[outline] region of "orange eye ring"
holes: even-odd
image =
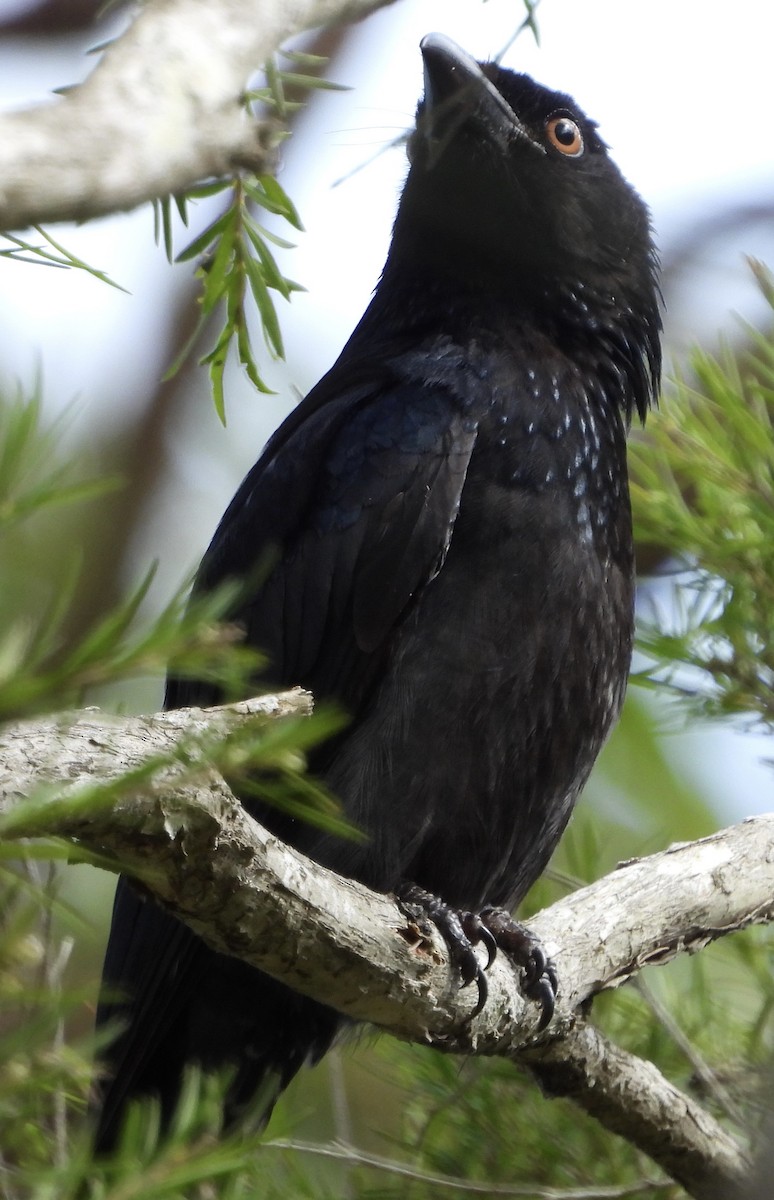
[[[584,151],[584,141],[580,127],[574,119],[566,114],[558,114],[548,119],[546,123],[546,134],[551,145],[567,157],[580,157]]]

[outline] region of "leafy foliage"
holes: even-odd
[[[184,196],[163,199],[155,207],[157,241],[162,236],[169,260],[173,260],[172,204],[186,224],[189,218],[189,202],[219,196],[223,200],[219,215],[174,259],[178,262],[199,261],[196,274],[201,283],[200,318],[188,343],[167,372],[172,376],[187,358],[216,312],[222,309],[226,316],[212,347],[199,361],[208,367],[216,411],[225,424],[224,371],[232,346],[251,383],[262,393],[270,390],[263,380],[250,339],[248,299],[252,299],[262,327],[267,350],[273,358],[285,357],[282,337],[272,292],[287,300],[302,287],[282,274],[269,245],[290,249],[293,245],[265,227],[253,214],[254,208],[282,217],[295,231],[303,229],[297,209],[272,174],[252,175],[244,173],[230,179],[213,181],[191,190]],[[324,57],[282,50],[280,56],[307,70],[280,70],[276,56],[264,65],[266,86],[246,92],[245,103],[265,105],[281,123],[303,106],[308,89],[340,90],[340,86],[308,72],[325,64]],[[285,134],[278,123],[275,140],[280,141]]]
[[[0,1112],[0,1126],[4,1132],[0,1148],[0,1187],[4,1196],[18,1194],[11,1190],[10,1180],[19,1170],[36,1169],[53,1158],[62,1161],[69,1151],[63,1130],[69,1107],[83,1103],[89,1080],[88,1056],[82,1044],[64,1042],[64,1022],[77,997],[63,1000],[62,973],[72,947],[72,938],[60,938],[54,933],[52,916],[56,911],[56,876],[50,868],[41,870],[32,862],[15,869],[0,868]]]
[[[103,479],[83,480],[75,477],[74,464],[63,459],[56,453],[63,423],[61,419],[47,428],[43,426],[41,385],[39,379],[30,396],[26,399],[18,389],[16,396],[0,405],[0,537],[4,536],[10,528],[28,516],[42,509],[87,500],[98,496],[116,485],[116,481]]]
[[[201,363],[208,366],[216,411],[225,423],[224,372],[230,348],[235,344],[239,359],[252,383],[260,392],[269,390],[261,378],[249,336],[246,302],[249,293],[259,313],[268,350],[275,357],[283,357],[284,351],[278,319],[270,291],[275,291],[287,300],[300,286],[282,275],[269,248],[270,242],[286,247],[290,245],[265,228],[251,214],[250,203],[282,216],[297,229],[302,228],[296,209],[274,177],[262,175],[215,183],[195,189],[189,196],[193,199],[222,194],[227,200],[224,210],[176,259],[181,262],[204,257],[196,272],[202,284],[199,320],[190,341],[168,372],[173,375],[185,360],[218,306],[225,307],[225,322],[212,349],[201,358]]]
[[[79,468],[61,449],[65,422],[61,419],[47,427],[43,422],[40,383],[27,400],[20,394],[0,404],[0,568],[7,577],[17,572],[17,589],[6,589],[0,641],[0,720],[84,703],[91,689],[142,675],[162,675],[171,661],[179,674],[219,683],[226,698],[245,694],[261,663],[260,655],[242,644],[237,630],[222,621],[234,598],[234,587],[222,589],[192,605],[186,603],[187,585],[168,602],[152,625],[139,619],[154,576],[153,568],[120,606],[96,622],[77,645],[68,644],[63,630],[77,579],[77,562],[71,564],[69,579],[53,581],[49,603],[33,613],[19,584],[12,537],[20,526],[40,525],[65,506],[90,503],[119,486],[117,479],[79,478]]]
[[[246,101],[264,104],[282,120],[304,107],[306,101],[300,97],[310,90],[329,90],[338,91],[347,90],[345,86],[309,73],[312,70],[321,70],[328,60],[323,56],[297,51],[282,49],[279,54],[269,59],[265,65],[266,86],[251,90],[246,93]],[[278,58],[285,59],[299,69],[291,70],[280,69]]]
[[[0,1194],[4,1200],[183,1196],[211,1181],[223,1198],[251,1193],[258,1168],[245,1162],[244,1134],[224,1137],[219,1130],[222,1081],[191,1078],[174,1127],[161,1141],[153,1106],[135,1112],[114,1161],[94,1165],[84,1118],[97,1046],[93,1033],[94,961],[85,975],[70,962],[73,947],[94,936],[84,915],[84,894],[95,888],[95,872],[79,877],[76,905],[64,896],[74,868],[61,872],[58,863],[97,861],[81,850],[46,836],[49,805],[74,815],[96,811],[139,787],[152,787],[158,771],[172,760],[158,758],[113,782],[89,781],[65,799],[46,787],[0,818]],[[46,612],[29,614],[24,587],[6,588],[7,623],[0,639],[0,721],[85,704],[94,688],[145,674],[161,675],[171,661],[177,673],[213,682],[226,697],[247,694],[261,656],[241,644],[239,632],[221,620],[234,599],[233,588],[186,606],[182,590],[153,621],[142,614],[154,572],[150,572],[128,599],[99,621],[73,646],[62,633],[72,591],[51,580],[55,596]],[[19,579],[11,538],[21,526],[28,532],[67,506],[92,504],[116,481],[81,480],[78,466],[62,452],[62,425],[45,426],[39,389],[27,400],[20,395],[0,404],[0,571],[4,580]],[[343,836],[355,836],[332,798],[305,776],[305,752],[341,725],[333,713],[259,725],[186,743],[180,750],[181,761],[198,770],[203,756],[237,785]],[[99,861],[115,871],[120,864]]]
[[[632,446],[633,497],[639,538],[666,547],[678,573],[672,593],[673,614],[655,612],[641,631],[639,645],[651,662],[647,676],[665,681],[703,716],[739,714],[768,726],[774,725],[774,345],[771,338],[748,328],[748,344],[739,352],[726,345],[718,358],[699,350],[692,357],[690,377],[677,381],[649,435]],[[759,267],[758,274],[772,299],[769,279]]]
[[[122,291],[126,290],[113,280],[104,272],[90,265],[68,250],[47,231],[39,226],[33,226],[34,231],[43,239],[43,244],[36,244],[8,232],[0,233],[0,240],[11,244],[0,249],[0,257],[22,263],[48,266],[63,269],[71,268],[82,270],[93,276],[98,280]]]
[[[58,633],[67,611],[68,591],[60,594],[47,612],[10,626],[0,642],[0,717],[14,717],[53,707],[64,708],[83,703],[90,689],[147,674],[161,675],[172,658],[178,663],[180,672],[203,679],[218,679],[226,695],[244,694],[247,681],[260,663],[260,656],[242,645],[236,629],[217,623],[227,609],[233,592],[227,588],[211,595],[204,602],[186,606],[183,590],[174,597],[151,626],[136,623],[139,609],[148,592],[154,574],[151,570],[136,590],[117,609],[100,619],[77,646],[64,645]]]

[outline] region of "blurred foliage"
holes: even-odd
[[[631,452],[632,486],[638,538],[669,547],[676,575],[668,613],[655,611],[641,630],[639,644],[650,664],[641,677],[665,683],[689,704],[693,712],[705,717],[739,714],[770,729],[774,722],[774,348],[771,337],[747,328],[747,346],[740,352],[727,345],[718,358],[700,350],[693,355],[688,378],[677,380],[663,412],[644,438],[633,443]],[[763,267],[753,264],[768,303],[774,302],[774,283]]]
[[[92,1163],[85,1112],[96,1044],[93,1029],[95,953],[72,969],[79,943],[95,942],[88,899],[102,889],[98,876],[86,868],[59,870],[61,860],[92,861],[93,856],[53,838],[23,843],[16,839],[46,832],[49,807],[90,812],[143,785],[170,760],[158,758],[111,783],[90,781],[64,801],[45,786],[0,819],[0,1122],[0,1198],[81,1196],[87,1175],[90,1196],[184,1196],[194,1181],[219,1180],[219,1196],[244,1195],[244,1134],[223,1137],[218,1130],[222,1082],[191,1078],[175,1126],[160,1145],[153,1107],[134,1116],[115,1161],[97,1169]],[[19,553],[20,537],[34,539],[66,507],[90,507],[117,483],[87,478],[62,449],[62,422],[46,427],[39,388],[29,397],[0,398],[0,574],[3,579],[0,649],[0,720],[7,721],[86,704],[94,691],[142,675],[162,676],[170,662],[177,674],[212,683],[225,698],[249,694],[262,657],[246,646],[224,618],[234,600],[233,587],[186,606],[182,591],[152,620],[143,611],[152,571],[114,611],[96,621],[75,646],[62,633],[77,576],[77,562],[38,580],[38,564]],[[305,775],[305,752],[342,725],[336,714],[323,712],[312,717],[258,723],[196,743],[199,762],[202,753],[239,787],[344,836],[355,836],[333,799]],[[190,744],[178,752],[185,763]]]
[[[265,227],[254,215],[254,208],[280,216],[298,232],[303,229],[297,209],[273,175],[243,173],[233,178],[216,180],[190,190],[184,195],[162,199],[155,204],[157,242],[162,237],[169,261],[197,261],[196,274],[201,286],[199,319],[189,341],[170,368],[167,377],[178,372],[216,313],[222,311],[225,317],[212,348],[198,361],[208,367],[215,410],[225,425],[224,373],[229,354],[233,346],[251,383],[261,392],[270,391],[262,378],[249,333],[249,299],[255,305],[270,356],[284,358],[283,340],[272,291],[287,300],[302,287],[282,274],[271,251],[270,243],[288,250],[293,245]],[[283,124],[304,105],[307,92],[316,89],[341,90],[341,86],[309,72],[325,65],[324,57],[284,49],[264,65],[266,86],[246,92],[245,103],[262,106],[276,118],[275,145],[288,133]],[[174,260],[172,230],[172,205],[187,224],[190,202],[220,196],[221,212]],[[296,70],[280,69],[278,58],[289,60]]]
[[[253,217],[250,205],[256,205],[282,216],[297,229],[303,228],[294,206],[272,175],[240,176],[232,180],[220,181],[194,189],[186,198],[192,200],[219,195],[227,198],[222,213],[176,257],[178,262],[202,258],[196,272],[201,284],[199,320],[188,344],[170,368],[168,376],[175,373],[187,358],[217,308],[225,308],[225,321],[212,348],[199,361],[208,367],[216,411],[225,424],[224,373],[230,348],[236,344],[239,360],[254,386],[261,391],[269,390],[261,378],[249,335],[246,302],[250,295],[259,314],[268,350],[275,357],[283,357],[284,351],[277,313],[270,295],[272,289],[288,300],[300,286],[282,275],[269,248],[269,241],[287,248],[290,244],[269,231]],[[164,218],[165,240],[171,223]],[[178,206],[183,217],[187,216],[185,203]]]

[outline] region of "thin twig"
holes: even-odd
[[[527,1200],[620,1200],[639,1195],[648,1190],[666,1190],[675,1186],[671,1180],[644,1179],[632,1184],[613,1187],[600,1186],[563,1189],[493,1183],[488,1181],[470,1181],[451,1176],[429,1173],[400,1162],[367,1152],[341,1142],[324,1145],[288,1139],[273,1139],[262,1144],[262,1148],[285,1150],[328,1158],[354,1165],[372,1168],[428,1185],[440,1187],[465,1193],[527,1198]]]
[[[659,1022],[691,1064],[696,1076],[725,1114],[739,1126],[744,1126],[746,1118],[719,1079],[715,1071],[709,1066],[696,1047],[685,1034],[671,1013],[654,992],[643,977],[636,979],[636,987],[649,1006]]]

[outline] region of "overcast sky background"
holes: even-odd
[[[202,418],[173,439],[169,482],[133,556],[137,577],[155,557],[163,563],[156,592],[161,604],[196,562],[233,491],[279,418],[330,365],[362,312],[384,259],[396,202],[406,168],[402,147],[372,157],[410,124],[423,81],[418,40],[431,29],[445,32],[478,57],[496,56],[525,13],[518,0],[404,0],[359,25],[329,74],[354,90],[318,95],[286,147],[281,181],[300,209],[306,228],[283,267],[309,290],[280,309],[289,362],[266,370],[279,395],[268,399],[255,395],[232,371],[227,395],[229,428],[223,433],[207,399],[206,378],[200,381]],[[573,95],[599,126],[618,163],[651,206],[658,239],[665,252],[711,213],[732,205],[774,199],[774,140],[770,113],[774,7],[770,0],[737,0],[733,6],[706,0],[544,0],[537,13],[542,47],[525,31],[509,51],[503,63]],[[191,268],[170,269],[153,242],[148,208],[77,229],[59,225],[54,236],[130,290],[127,296],[79,273],[29,268],[0,259],[0,378],[28,382],[42,366],[46,407],[52,414],[75,401],[71,426],[77,432],[121,424],[133,406],[145,404],[164,365],[162,346],[170,299]],[[759,227],[739,240],[709,245],[666,318],[669,341],[679,350],[696,337],[711,342],[736,310],[754,318],[762,309],[743,262],[742,251],[774,261],[773,230]],[[0,44],[0,107],[9,108],[44,100],[53,88],[82,79],[94,62],[83,54],[90,41],[74,37],[64,44],[6,38]],[[744,810],[771,808],[770,770],[760,767],[761,746],[745,738],[724,791],[744,793]],[[725,751],[714,736],[686,743],[715,788]]]

